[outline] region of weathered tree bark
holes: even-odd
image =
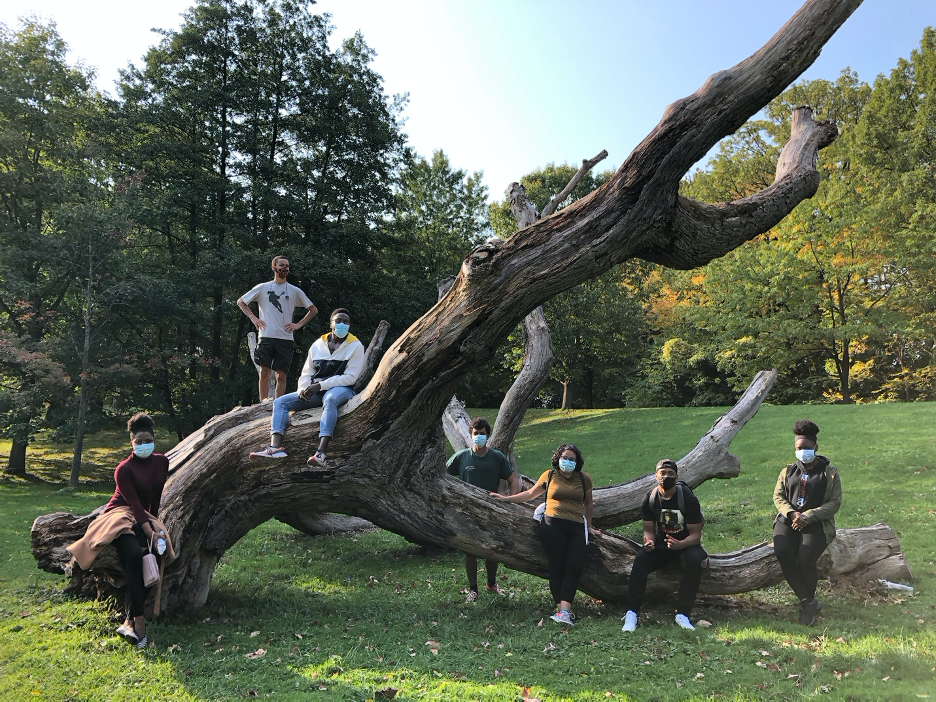
[[[384,343],[385,339],[390,327],[389,323],[381,319],[366,349],[363,368],[360,376],[354,386],[354,391],[357,393],[362,391],[366,386],[372,377]]]
[[[286,441],[291,456],[273,465],[258,466],[247,461],[247,451],[265,441],[269,420],[245,408],[214,419],[170,452],[172,474],[163,494],[161,515],[171,530],[179,557],[167,567],[162,599],[165,609],[198,606],[206,601],[213,571],[223,553],[250,529],[280,513],[338,512],[364,518],[385,529],[484,557],[491,557],[519,570],[545,575],[546,562],[527,506],[494,503],[486,493],[441,473],[444,458],[440,417],[461,376],[489,360],[497,346],[520,320],[548,298],[635,256],[679,269],[699,266],[726,253],[776,224],[817,188],[816,151],[836,138],[834,124],[813,122],[809,108],[797,108],[790,142],[783,149],[775,182],[760,193],[732,203],[704,204],[679,196],[679,179],[723,137],[732,133],[812,64],[826,41],[859,4],[859,0],[810,0],[761,50],[733,68],[714,75],[694,94],[669,106],[657,127],[633,152],[610,181],[590,195],[524,229],[502,243],[481,245],[468,255],[451,290],[389,348],[367,388],[343,407],[326,469],[309,469],[299,448],[313,446],[321,409],[297,413]],[[580,589],[603,599],[621,599],[636,543],[608,533],[591,546]],[[752,576],[750,562],[736,557],[726,565],[715,559],[703,580],[703,592],[736,592],[764,582]]]

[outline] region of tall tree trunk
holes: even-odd
[[[594,387],[594,370],[591,368],[586,368],[584,372],[584,383],[585,403],[586,409],[594,409],[594,401],[593,397]]]
[[[453,288],[390,347],[365,390],[342,407],[326,469],[308,467],[301,448],[313,449],[321,410],[296,413],[287,441],[290,457],[260,469],[246,458],[250,449],[264,441],[269,430],[267,414],[247,407],[213,419],[170,451],[171,475],[163,494],[162,511],[180,556],[168,566],[162,593],[166,607],[195,607],[205,602],[214,568],[224,552],[253,527],[281,513],[333,511],[360,517],[391,531],[501,562],[520,570],[545,575],[547,566],[528,506],[496,503],[483,491],[443,473],[444,454],[440,417],[465,372],[489,362],[498,345],[525,316],[551,297],[634,257],[678,269],[694,268],[723,255],[775,225],[818,187],[817,150],[831,143],[837,134],[834,124],[814,121],[809,107],[794,110],[790,140],[781,153],[774,184],[737,202],[710,204],[693,201],[678,194],[682,176],[722,138],[731,134],[813,63],[825,42],[858,5],[858,0],[810,0],[763,48],[736,66],[713,76],[695,94],[668,107],[661,121],[606,184],[588,196],[514,234],[507,241],[479,246],[465,258]],[[621,600],[637,543],[609,532],[590,545],[580,589],[602,599]],[[716,558],[703,577],[702,592],[738,592],[780,577],[768,545]],[[39,518],[34,533],[40,539],[53,519]],[[629,495],[636,500],[640,481],[632,481]],[[602,499],[596,489],[596,513]]]
[[[13,439],[11,445],[10,453],[4,473],[8,475],[25,475],[26,471],[26,464],[27,442]]]
[[[567,380],[562,381],[563,393],[561,409],[564,410],[568,410],[572,409],[572,381],[567,379]]]
[[[93,280],[93,266],[89,264],[89,274],[87,283],[84,316],[84,335],[82,353],[79,396],[79,408],[71,471],[69,482],[70,487],[78,487],[80,475],[88,400],[87,393],[87,384],[90,361],[91,329],[93,306],[92,290]]]

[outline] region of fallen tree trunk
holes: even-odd
[[[698,203],[678,194],[682,176],[722,138],[734,132],[813,63],[825,42],[858,6],[860,0],[810,0],[761,50],[732,68],[712,76],[696,93],[669,106],[660,122],[607,183],[588,196],[514,234],[504,242],[481,245],[466,257],[452,289],[389,348],[366,389],[341,408],[337,430],[329,447],[329,468],[310,469],[301,448],[312,451],[321,410],[296,413],[286,443],[291,456],[273,465],[250,464],[247,452],[266,441],[270,419],[249,408],[214,419],[170,451],[171,475],[164,491],[160,515],[169,527],[179,557],[166,568],[163,609],[199,606],[206,601],[214,568],[224,552],[252,528],[279,514],[335,512],[356,516],[402,535],[498,560],[520,570],[545,575],[545,561],[527,507],[497,504],[474,488],[441,473],[444,457],[440,417],[463,374],[488,362],[498,346],[520,320],[549,298],[634,257],[676,268],[692,268],[716,259],[775,225],[818,187],[817,150],[831,143],[838,133],[833,123],[814,121],[809,107],[795,110],[790,141],[783,149],[774,183],[763,191],[731,203]],[[603,599],[618,599],[636,544],[609,534],[591,547],[581,589]],[[726,579],[743,588],[745,581],[725,566]]]

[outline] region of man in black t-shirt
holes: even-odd
[[[690,620],[692,606],[700,584],[702,564],[708,556],[700,544],[703,524],[703,518],[699,501],[686,484],[677,484],[678,465],[672,459],[663,459],[656,465],[657,486],[645,496],[642,505],[644,546],[635,557],[628,583],[628,608],[622,629],[626,632],[635,630],[646,587],[647,578],[650,573],[677,559],[681,561],[682,573],[676,601],[675,622],[684,629],[695,630]]]

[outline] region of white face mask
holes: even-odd
[[[816,451],[815,449],[795,449],[795,455],[797,459],[805,464],[811,463],[815,459]]]
[[[148,458],[153,453],[155,445],[153,441],[148,443],[132,444],[132,452],[138,457],[142,459]]]
[[[574,471],[576,464],[575,460],[563,457],[559,459],[558,466],[563,472],[568,473]]]

